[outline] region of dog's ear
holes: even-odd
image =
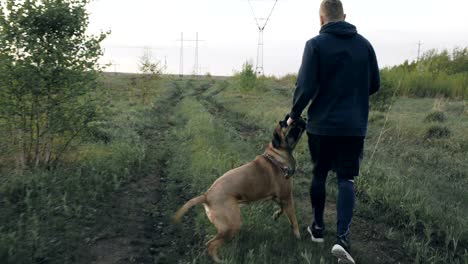
[[[277,129],[275,129],[273,136],[272,144],[274,148],[279,148],[281,144],[282,139],[280,135],[278,133]]]

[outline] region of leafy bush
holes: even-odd
[[[451,132],[449,128],[445,126],[435,125],[431,126],[426,130],[425,138],[428,139],[439,139],[448,138],[451,136]]]
[[[297,81],[297,74],[288,74],[284,76],[280,78],[279,79],[279,83],[280,81],[281,85],[291,89],[294,89]]]
[[[265,76],[259,76],[256,81],[255,90],[259,92],[265,92],[267,90],[268,86],[268,84],[269,78]]]
[[[446,121],[447,119],[447,117],[445,113],[441,111],[432,111],[432,112],[428,114],[425,118],[425,122],[437,122],[441,123]]]
[[[252,91],[256,88],[257,82],[257,77],[253,69],[253,65],[251,63],[247,62],[243,64],[242,71],[236,74],[234,77],[239,88],[241,92],[248,92]]]

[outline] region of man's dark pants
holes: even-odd
[[[323,215],[326,197],[326,179],[329,171],[332,170],[336,172],[338,183],[337,216],[337,237],[346,237],[349,233],[349,228],[352,219],[355,200],[354,177],[359,175],[359,168],[363,155],[364,137],[344,136],[329,136],[315,135],[308,133],[308,138],[309,148],[313,165],[313,178],[310,190],[310,195],[314,216],[315,224],[319,227],[324,228]]]

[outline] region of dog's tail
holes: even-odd
[[[174,223],[176,223],[180,222],[181,217],[192,207],[199,204],[204,203],[206,203],[206,197],[204,194],[190,200],[179,209],[174,215],[172,219],[173,224]]]

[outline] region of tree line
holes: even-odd
[[[451,51],[447,50],[440,51],[433,49],[426,52],[417,60],[411,62],[405,61],[403,64],[382,69],[382,78],[384,83],[393,89],[397,89],[396,91],[398,95],[408,97],[442,97],[454,99],[468,99],[468,48],[456,48]]]

